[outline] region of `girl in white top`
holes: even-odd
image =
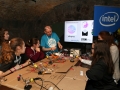
[[[114,41],[114,39],[112,35],[110,35],[110,33],[106,31],[101,31],[98,36],[98,39],[101,40],[106,40],[110,47],[110,50],[112,58],[114,65],[114,73],[113,77],[117,82],[120,78],[120,74],[119,65],[119,50],[117,46]]]

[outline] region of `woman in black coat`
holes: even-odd
[[[117,90],[117,87],[115,82],[114,81],[113,77],[114,69],[114,65],[111,57],[110,50],[109,46],[108,45],[105,41],[101,40],[97,41],[96,40],[94,47],[95,48],[92,48],[94,51],[92,64],[90,70],[86,71],[86,75],[88,78],[88,79],[85,90]]]

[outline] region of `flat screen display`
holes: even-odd
[[[78,21],[65,21],[64,34],[64,42],[69,42],[84,43],[92,43],[93,41],[93,37],[92,32],[93,34],[93,20],[82,20]]]

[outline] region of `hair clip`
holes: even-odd
[[[10,44],[11,42],[12,41],[7,42]]]

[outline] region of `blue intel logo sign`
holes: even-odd
[[[99,18],[99,23],[103,26],[107,27],[112,26],[114,26],[119,19],[119,17],[118,13],[114,12],[108,12],[106,13]]]

